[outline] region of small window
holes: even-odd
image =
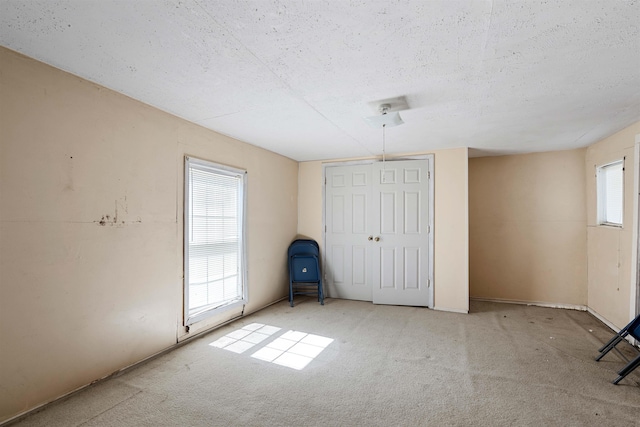
[[[621,227],[623,222],[623,209],[624,205],[623,196],[624,192],[623,183],[624,162],[621,160],[597,167],[597,196],[598,218],[598,224],[605,225],[617,226]]]
[[[226,309],[247,303],[244,226],[246,171],[214,164],[206,161],[185,157],[184,260],[184,322],[188,325]]]

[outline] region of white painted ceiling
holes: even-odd
[[[468,146],[475,155],[519,153],[583,147],[610,135],[640,119],[640,0],[481,1],[477,0],[353,0],[313,1],[291,0],[173,0],[0,0],[0,44],[216,131],[301,161],[379,155],[382,147],[382,131],[369,127],[361,117],[376,114],[368,104],[381,99],[405,96],[410,109],[400,112],[406,124],[387,129],[387,153],[405,153]]]

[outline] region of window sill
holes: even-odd
[[[600,227],[607,227],[620,229],[624,228],[622,224],[608,223],[598,223],[600,224],[596,224]]]
[[[185,319],[184,324],[186,326],[190,326],[197,323],[235,308],[241,307],[247,304],[248,302],[246,298],[242,298],[214,308],[206,309],[198,313],[195,313]]]

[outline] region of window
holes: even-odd
[[[620,160],[598,167],[597,170],[597,194],[598,224],[603,225],[622,226],[623,216],[623,183],[624,161]]]
[[[184,317],[186,326],[220,311],[247,303],[245,254],[244,223],[246,171],[218,165],[202,160],[185,157],[184,261]]]

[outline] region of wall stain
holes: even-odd
[[[67,162],[68,162],[68,166],[66,176],[66,182],[64,186],[64,191],[75,191],[74,184],[74,166],[72,161],[74,156],[70,156]]]
[[[121,228],[127,225],[134,224],[142,223],[142,219],[138,216],[135,220],[127,221],[126,219],[122,219],[123,214],[125,217],[128,213],[128,207],[127,198],[125,195],[124,198],[116,199],[114,204],[115,206],[115,211],[114,215],[108,214],[103,215],[100,220],[93,222],[100,226],[109,226]]]

